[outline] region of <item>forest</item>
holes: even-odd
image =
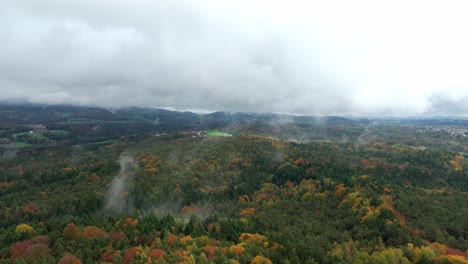
[[[0,263],[324,263],[468,263],[468,124],[468,119],[432,119],[416,120],[349,118],[215,113],[205,115],[156,109],[107,109],[61,106],[51,107],[6,105],[0,107],[0,242]]]

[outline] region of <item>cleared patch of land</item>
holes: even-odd
[[[47,131],[53,134],[60,135],[68,135],[70,132],[66,130],[49,130]]]
[[[28,135],[31,133],[29,132],[19,132],[21,133],[16,133],[12,134],[12,137],[15,138],[19,136]]]
[[[26,132],[22,132],[20,133],[15,133],[11,135],[13,136],[11,137],[16,138],[20,136],[23,136],[28,135],[35,138],[39,139],[43,140],[41,139],[46,139],[46,137],[42,134],[44,133],[36,133]]]
[[[121,139],[112,139],[108,140],[102,141],[90,143],[91,145],[100,144],[111,144],[119,141]]]
[[[215,130],[211,130],[207,132],[207,136],[212,137],[231,137],[232,135],[221,131],[216,129]]]
[[[30,147],[33,145],[31,144],[30,144],[22,142],[14,142],[11,144],[13,144],[18,147],[24,147],[28,148],[26,147]]]

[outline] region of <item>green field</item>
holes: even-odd
[[[16,133],[12,134],[12,137],[15,138],[19,136],[28,135],[31,133],[27,132],[19,132],[21,133]]]
[[[20,136],[25,136],[27,135],[34,138],[42,140],[47,139],[44,135],[43,133],[35,133],[25,132],[21,132],[19,133],[15,133],[11,135],[13,136],[11,137],[16,138]]]
[[[101,144],[111,144],[116,142],[120,140],[121,139],[112,139],[108,140],[102,141],[97,142],[89,143],[90,145]]]
[[[11,143],[18,147],[26,147],[24,148],[30,147],[33,145],[31,144],[30,144],[22,142],[15,142]]]
[[[68,135],[70,132],[66,130],[48,130],[48,132],[49,132],[56,135]]]
[[[44,133],[33,133],[32,136],[38,139],[48,139],[42,134]]]
[[[221,131],[216,129],[217,130],[211,130],[207,132],[207,136],[212,137],[230,137],[233,135],[226,133],[225,133]]]
[[[127,120],[118,120],[114,121],[109,121],[105,123],[118,124],[124,124],[135,123],[135,121]]]
[[[73,114],[69,112],[64,112],[62,113],[57,113],[55,114],[63,118],[68,118]]]
[[[67,124],[82,124],[95,123],[95,121],[90,119],[84,118],[71,118],[65,121],[56,122],[55,124],[62,124],[60,125]]]

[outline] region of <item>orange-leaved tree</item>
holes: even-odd
[[[251,264],[272,264],[272,261],[267,258],[266,258],[262,256],[257,256],[252,259]]]
[[[73,255],[69,254],[65,254],[59,261],[58,264],[80,264],[82,263],[78,258]]]

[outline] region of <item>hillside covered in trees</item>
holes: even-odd
[[[0,262],[9,263],[468,263],[468,121],[464,119],[359,119],[335,117],[303,117],[267,114],[238,114],[216,113],[205,115],[156,109],[106,109],[57,106],[0,106],[0,252]]]

